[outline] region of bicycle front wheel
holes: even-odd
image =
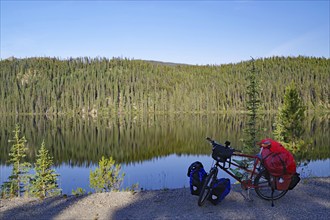
[[[210,195],[211,193],[212,187],[211,183],[212,185],[212,180],[216,174],[214,173],[210,173],[205,179],[203,186],[199,195],[198,205],[201,206],[202,206]]]
[[[272,188],[270,183],[269,180],[270,177],[268,172],[265,170],[261,171],[256,177],[254,181],[255,189],[255,191],[260,198],[267,200],[275,200],[279,199],[285,195],[288,191],[288,190],[281,191],[275,189],[272,197]]]

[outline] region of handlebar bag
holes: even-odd
[[[230,158],[232,155],[234,150],[228,147],[223,146],[219,144],[218,144],[213,147],[212,156],[213,159],[219,162],[226,162],[228,158]]]

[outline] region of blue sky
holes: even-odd
[[[274,56],[309,56],[330,58],[329,16],[330,6],[328,1],[196,1],[11,1],[1,0],[1,60],[13,56],[21,58],[36,56],[58,57],[64,59],[71,57],[124,57],[128,58],[203,65],[233,63],[248,60],[252,57],[257,58],[262,58]]]

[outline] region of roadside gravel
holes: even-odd
[[[73,196],[65,198],[61,197],[49,198],[43,201],[31,198],[20,198],[1,200],[0,205],[0,219],[91,219],[183,219],[329,219],[330,213],[330,177],[328,178],[321,178],[303,179],[294,190],[288,192],[284,197],[279,200],[275,201],[275,206],[271,208],[271,202],[263,200],[258,198],[254,191],[251,190],[251,196],[252,202],[245,199],[245,191],[242,191],[239,185],[234,185],[229,195],[219,204],[215,206],[208,202],[202,207],[197,206],[198,197],[191,195],[188,188],[164,190],[144,191],[138,192],[134,194],[130,192],[120,192],[100,193],[77,197]]]

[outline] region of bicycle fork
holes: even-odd
[[[218,168],[216,167],[212,167],[210,171],[210,175],[213,175],[212,180],[212,181],[216,181],[217,179],[218,172]]]

